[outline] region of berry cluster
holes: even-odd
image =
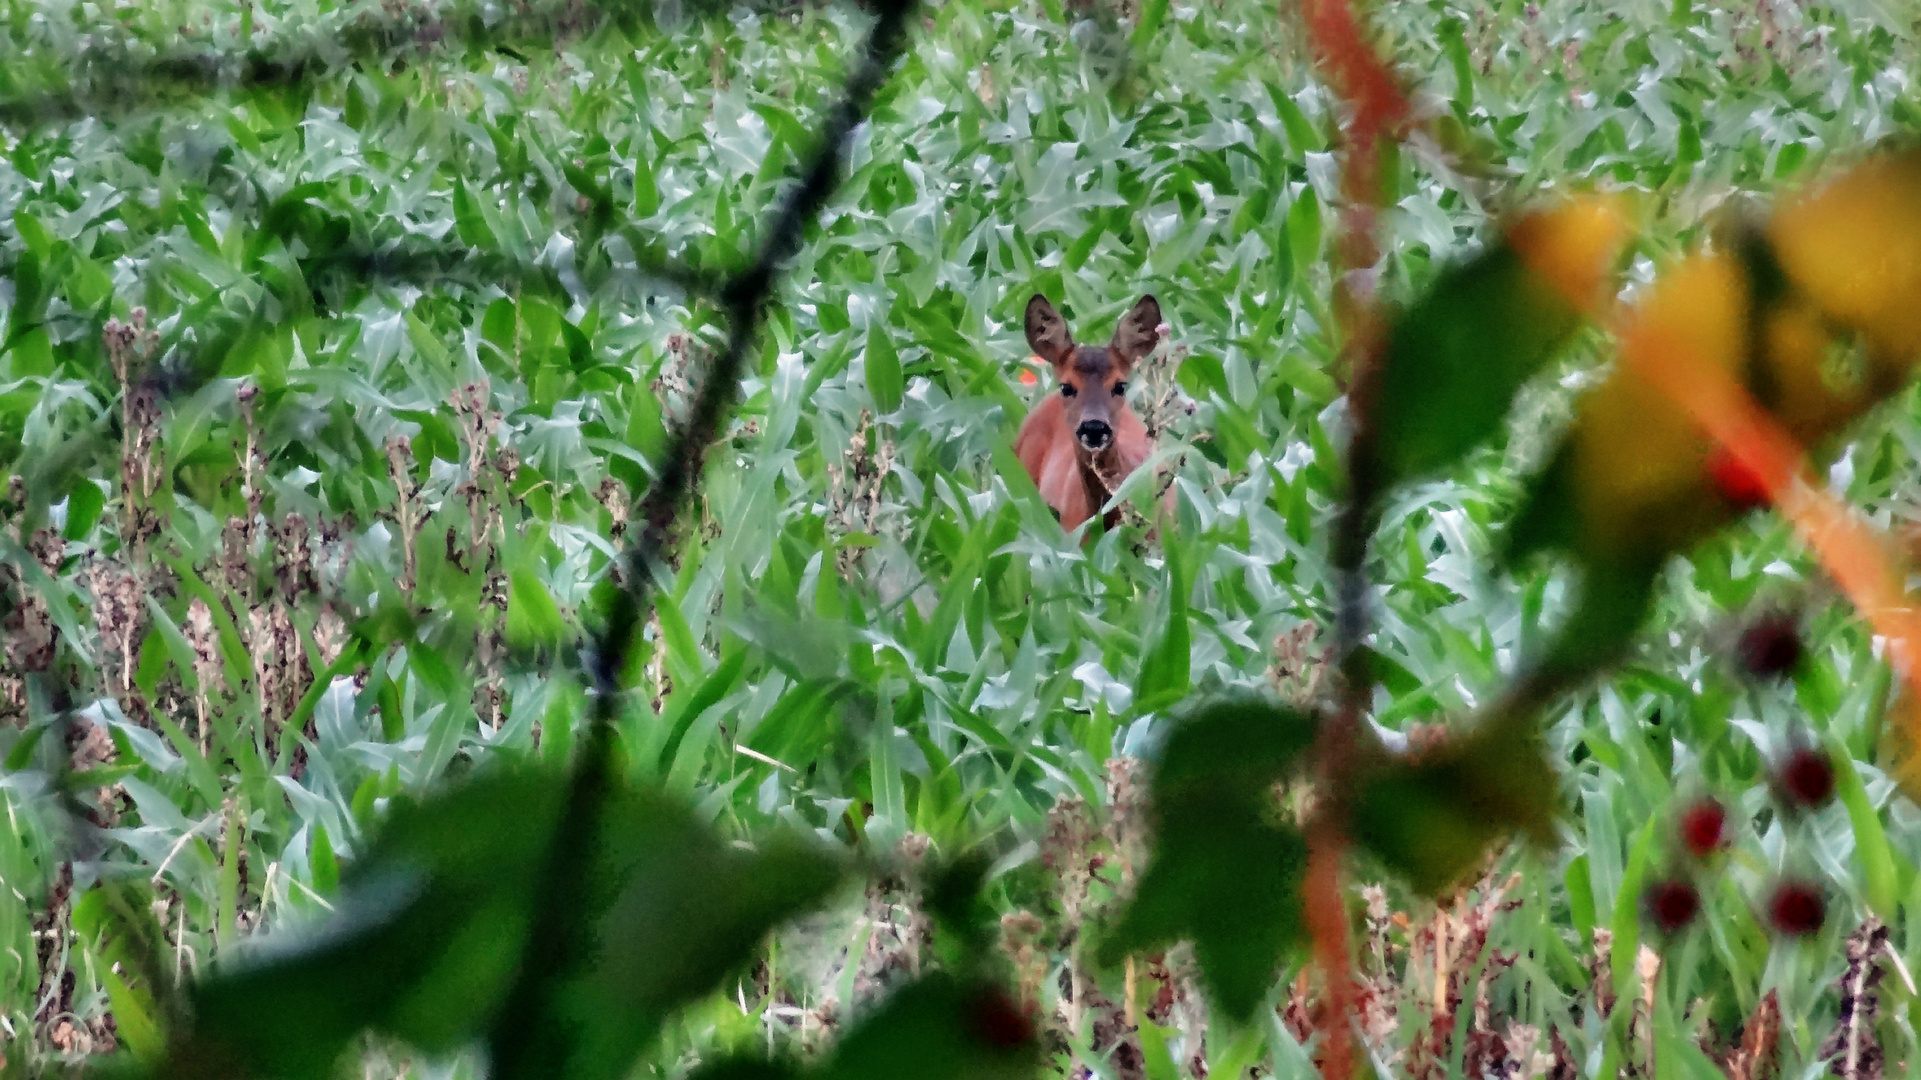
[[[1730,842],[1728,807],[1712,796],[1703,796],[1684,806],[1676,816],[1675,840],[1681,854],[1682,868],[1653,880],[1642,893],[1643,910],[1649,922],[1665,935],[1681,931],[1699,915],[1702,904],[1695,878]],[[1817,810],[1832,800],[1836,786],[1835,763],[1824,749],[1798,741],[1772,765],[1769,786],[1779,807],[1792,815]],[[1773,613],[1757,620],[1742,634],[1737,646],[1739,661],[1750,674],[1764,678],[1788,676],[1800,663],[1803,654],[1799,635],[1790,617]],[[1765,901],[1765,918],[1777,933],[1799,937],[1817,932],[1826,920],[1826,898],[1815,883],[1790,876],[1775,883]]]
[[[1692,872],[1707,866],[1730,841],[1727,807],[1710,795],[1685,806],[1676,817],[1676,840],[1688,864],[1683,872],[1664,876],[1649,884],[1643,895],[1643,907],[1650,922],[1663,933],[1675,933],[1693,921],[1700,911],[1701,900]],[[1835,768],[1827,753],[1815,747],[1798,746],[1783,757],[1773,771],[1771,786],[1782,806],[1795,811],[1816,810],[1832,799],[1835,788]],[[1789,877],[1775,884],[1766,902],[1766,918],[1776,931],[1794,936],[1814,933],[1824,923],[1826,902],[1820,890],[1811,882]]]

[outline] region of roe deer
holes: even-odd
[[[1108,346],[1076,346],[1063,319],[1045,297],[1035,294],[1025,310],[1025,337],[1036,355],[1051,364],[1059,386],[1022,422],[1014,451],[1065,529],[1072,530],[1094,515],[1126,477],[1146,460],[1151,450],[1148,432],[1126,403],[1126,379],[1136,362],[1148,355],[1158,341],[1161,312],[1154,296],[1143,296],[1119,324]],[[1117,510],[1108,512],[1103,522],[1109,530],[1120,524]]]

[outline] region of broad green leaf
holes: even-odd
[[[1373,766],[1357,780],[1352,821],[1354,839],[1422,893],[1436,895],[1478,867],[1494,844],[1520,832],[1543,844],[1552,843],[1557,784],[1555,771],[1544,755],[1532,713],[1509,713],[1411,760],[1396,760]]]
[[[1182,940],[1192,941],[1205,983],[1223,1012],[1239,1021],[1248,1020],[1266,995],[1286,958],[1306,942],[1300,891],[1307,858],[1306,842],[1297,830],[1263,821],[1262,812],[1236,799],[1194,797],[1176,814],[1163,810],[1156,836],[1155,852],[1118,924],[1101,942],[1101,959],[1111,965],[1128,953],[1152,950]]]
[[[1171,547],[1165,552],[1168,570],[1167,598],[1168,606],[1167,622],[1159,638],[1143,657],[1136,695],[1139,709],[1144,712],[1153,711],[1179,700],[1189,689],[1191,647],[1185,564],[1180,549]]]
[[[1622,227],[1618,213],[1606,203],[1580,202],[1520,219],[1498,245],[1444,273],[1425,295],[1397,317],[1388,331],[1373,414],[1377,460],[1383,487],[1448,467],[1494,434],[1519,388],[1568,342],[1582,319],[1578,304],[1595,291],[1619,249]]]
[[[1295,767],[1315,736],[1316,721],[1266,696],[1243,691],[1202,698],[1178,712],[1153,774],[1152,789],[1156,805],[1174,807],[1190,797],[1209,798],[1223,791],[1236,800],[1265,803],[1274,782]]]
[[[98,484],[91,479],[78,478],[68,492],[67,505],[67,518],[62,534],[69,540],[83,540],[88,537],[99,520],[106,504],[106,495]]]
[[[1884,920],[1894,916],[1896,909],[1898,878],[1895,853],[1877,812],[1871,802],[1852,756],[1838,737],[1827,740],[1828,757],[1835,767],[1837,797],[1846,808],[1854,837],[1854,862],[1860,871],[1864,893],[1871,911]]]
[[[867,388],[879,415],[889,415],[900,407],[904,382],[901,364],[888,329],[884,324],[876,323],[870,328],[863,363]]]
[[[491,1021],[522,961],[538,887],[568,784],[562,773],[496,772],[394,810],[369,852],[347,867],[330,921],[313,932],[273,939],[206,979],[192,991],[194,1024],[174,1046],[179,1068],[301,1077],[323,1077],[352,1038],[363,1029],[383,1031],[431,1053],[445,1053],[479,1036]],[[684,806],[652,792],[620,786],[607,801],[591,865],[572,871],[593,876],[597,909],[578,913],[599,925],[586,966],[564,980],[555,1006],[567,1029],[551,1033],[556,1076],[620,1076],[674,1008],[711,988],[723,973],[744,960],[771,924],[815,902],[836,880],[835,864],[813,848],[780,839],[746,852],[711,835]]]
[[[1014,1080],[1040,1076],[1041,1055],[1033,1024],[1001,987],[986,982],[967,982],[937,972],[894,992],[878,1008],[850,1030],[820,1063],[810,1067],[751,1059],[729,1059],[694,1070],[688,1080],[891,1080],[910,1076],[927,1080]]]
[[[1315,735],[1311,720],[1264,698],[1245,695],[1202,702],[1178,716],[1150,786],[1156,822],[1154,847],[1136,892],[1098,948],[1102,963],[1112,965],[1126,955],[1182,940],[1192,941],[1206,983],[1222,1011],[1239,1020],[1247,1020],[1264,997],[1284,959],[1303,942],[1301,884],[1306,858],[1306,843],[1296,829],[1279,823],[1274,788],[1295,766]]]
[[[928,1080],[1009,1080],[1038,1075],[1041,1055],[1032,1022],[998,985],[965,981],[938,972],[896,991],[873,1015],[843,1038],[820,1071],[824,1080],[895,1080],[906,1075]]]
[[[531,565],[521,565],[513,569],[510,575],[510,589],[507,616],[507,634],[509,642],[519,648],[556,645],[564,639],[565,627],[559,610],[547,588]]]
[[[334,849],[324,825],[315,824],[309,858],[313,890],[323,897],[330,895],[337,888],[340,877],[340,870]]]

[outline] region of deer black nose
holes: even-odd
[[[1085,420],[1076,428],[1076,436],[1083,446],[1092,451],[1099,451],[1107,446],[1112,436],[1112,430],[1107,423],[1097,420]]]

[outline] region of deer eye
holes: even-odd
[[[1063,383],[1060,388],[1062,396],[1067,398],[1071,398],[1076,396],[1078,392],[1077,388],[1071,384]]]
[[[1124,396],[1127,389],[1127,383],[1124,381],[1120,381],[1113,385],[1112,393],[1116,396]]]

